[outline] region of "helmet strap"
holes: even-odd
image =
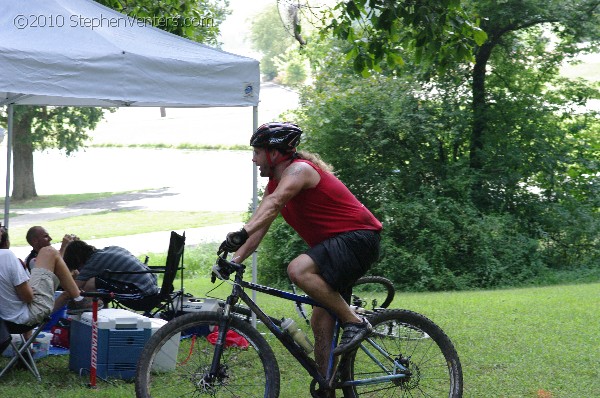
[[[270,154],[270,149],[266,147],[266,156],[267,162],[270,168],[269,177],[271,180],[274,176],[274,170],[276,166],[285,161],[295,158],[296,154],[296,150],[295,148],[291,151],[285,154],[280,154],[282,155],[275,163],[273,160]]]

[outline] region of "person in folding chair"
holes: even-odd
[[[39,252],[44,247],[52,245],[52,238],[46,229],[41,226],[32,226],[27,232],[26,239],[32,248],[31,251],[25,260],[25,264],[30,271],[35,265],[35,260]],[[67,234],[63,237],[59,251],[62,256],[66,248],[71,241],[79,239],[75,234]]]
[[[146,296],[158,294],[157,276],[151,272],[150,268],[126,249],[116,246],[109,246],[102,249],[98,249],[84,241],[76,240],[69,244],[64,253],[64,259],[69,269],[74,272],[76,284],[83,290],[87,292],[97,291],[102,292],[110,292],[118,294],[120,298],[141,299]]]
[[[114,264],[111,264],[111,271],[102,276],[102,278],[126,274],[134,275],[145,274],[162,275],[162,282],[156,294],[147,294],[140,298],[133,295],[125,295],[119,294],[111,300],[113,307],[120,308],[125,308],[137,312],[141,312],[145,316],[153,318],[159,316],[164,319],[169,320],[176,316],[183,311],[183,300],[180,300],[184,294],[183,287],[183,257],[185,245],[185,232],[181,235],[174,231],[171,232],[165,266],[157,265],[147,265],[148,257],[144,263],[144,267],[140,271],[140,267],[131,267],[135,271],[121,270],[115,271]],[[180,270],[181,272],[181,285],[180,289],[176,290],[174,284],[175,277]],[[114,287],[111,291],[115,291]]]
[[[0,227],[0,319],[11,334],[22,334],[25,344],[19,351],[20,359],[32,361],[28,348],[37,333],[32,333],[33,329],[48,320],[52,311],[62,307],[68,300],[83,301],[80,291],[58,250],[50,246],[41,249],[37,257],[36,267],[30,273],[23,264],[9,248],[10,244],[7,228]],[[55,292],[60,284],[64,291],[59,297],[55,299]],[[18,360],[14,359],[0,373],[0,377]],[[25,365],[39,378],[39,374],[32,369],[31,363]]]

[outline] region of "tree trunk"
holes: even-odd
[[[471,190],[471,194],[474,204],[479,208],[485,208],[489,203],[489,199],[484,188],[484,177],[479,173],[483,168],[485,162],[483,156],[486,127],[487,127],[487,107],[485,81],[487,64],[494,46],[493,42],[486,42],[478,51],[475,58],[475,63],[472,74],[472,104],[473,120],[470,144],[470,166],[471,170],[475,171],[475,178]]]
[[[15,123],[13,132],[14,136],[13,145],[13,183],[12,200],[21,200],[30,199],[37,196],[34,178],[33,146],[30,144],[31,140],[26,137],[30,134],[31,124],[31,117],[27,116]]]
[[[470,145],[470,167],[476,170],[480,170],[483,166],[482,152],[484,148],[484,136],[487,123],[486,116],[487,106],[485,88],[486,71],[487,65],[493,46],[490,42],[486,42],[478,51],[475,58],[475,63],[472,74],[472,101],[473,121]]]

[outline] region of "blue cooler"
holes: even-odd
[[[125,379],[130,379],[135,377],[136,364],[142,349],[152,333],[152,323],[150,319],[139,314],[123,309],[103,309],[98,311],[97,374],[100,378],[111,377]],[[91,360],[91,336],[92,312],[82,313],[81,320],[72,320],[70,328],[70,347],[69,370],[79,373],[84,372],[89,375]]]

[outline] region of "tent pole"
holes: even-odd
[[[253,161],[253,187],[252,208],[252,212],[255,213],[258,203],[258,181],[258,172],[256,164]],[[257,283],[257,252],[255,251],[252,255],[252,279],[253,283]],[[256,130],[258,126],[258,107],[253,105],[253,126],[252,133]],[[256,316],[253,312],[251,322],[253,327],[256,328]],[[252,290],[252,298],[256,303],[256,291]]]
[[[7,130],[7,156],[6,179],[6,187],[4,213],[4,226],[8,229],[9,220],[10,198],[11,171],[12,153],[12,146],[13,124],[13,104],[8,104],[7,113]]]

